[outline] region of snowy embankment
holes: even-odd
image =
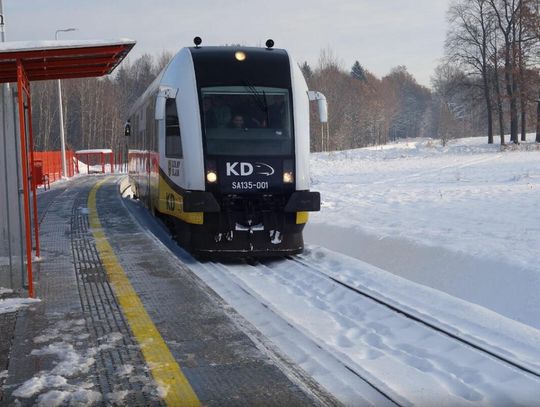
[[[416,139],[380,147],[329,153],[314,154],[312,160],[312,189],[320,191],[322,196],[322,211],[311,215],[305,234],[307,242],[320,245],[360,259],[403,277],[486,307],[515,320],[540,328],[540,267],[536,258],[540,250],[540,151],[500,151],[499,145],[487,145],[484,137],[452,140],[446,148],[436,140]]]

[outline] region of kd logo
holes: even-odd
[[[227,162],[226,165],[226,175],[229,176],[233,175],[236,176],[248,176],[252,174],[254,169],[252,164],[245,162],[232,162],[234,163]]]

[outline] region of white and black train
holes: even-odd
[[[320,211],[320,194],[309,190],[309,100],[318,100],[321,121],[326,121],[326,101],[321,93],[308,91],[302,72],[285,50],[272,48],[273,43],[268,40],[266,48],[238,47],[199,47],[200,39],[196,38],[196,46],[180,50],[133,106],[125,129],[129,146],[129,172],[134,193],[151,211],[167,220],[180,244],[197,255],[225,257],[262,257],[300,253],[303,249],[302,230],[308,218],[308,211]]]

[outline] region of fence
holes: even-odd
[[[114,173],[114,163],[115,155],[111,149],[90,149],[88,150],[79,150],[75,152],[76,164],[76,171],[79,173]]]
[[[115,152],[103,149],[101,150],[82,150],[75,152],[70,150],[66,151],[66,164],[68,177],[72,177],[76,174],[82,173],[103,172],[112,172],[123,173],[127,172],[127,166],[126,153],[120,149]],[[62,178],[62,173],[61,151],[49,151],[37,152],[34,152],[34,158],[37,168],[36,174],[41,173],[36,180],[36,185],[46,185]]]
[[[62,178],[62,166],[61,151],[45,151],[43,152],[34,152],[34,160],[42,162],[42,169],[43,175],[48,177],[50,183]],[[74,159],[75,155],[73,151],[66,151],[66,164],[68,177],[72,177],[76,172],[75,160]],[[37,185],[41,185],[43,180],[36,180]]]
[[[128,171],[127,149],[127,147],[125,148],[118,148],[115,154],[115,172],[120,173],[127,173]]]

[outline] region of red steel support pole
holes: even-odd
[[[18,100],[20,134],[21,150],[21,159],[23,183],[24,209],[26,248],[27,271],[29,296],[32,298],[34,297],[33,284],[32,261],[32,252],[31,223],[30,214],[28,178],[28,158],[26,140],[25,112],[23,100],[24,98],[23,82],[24,78],[24,71],[20,60],[17,60],[17,78]]]
[[[101,163],[102,169],[102,173],[105,173],[105,157],[104,153],[100,153]]]

